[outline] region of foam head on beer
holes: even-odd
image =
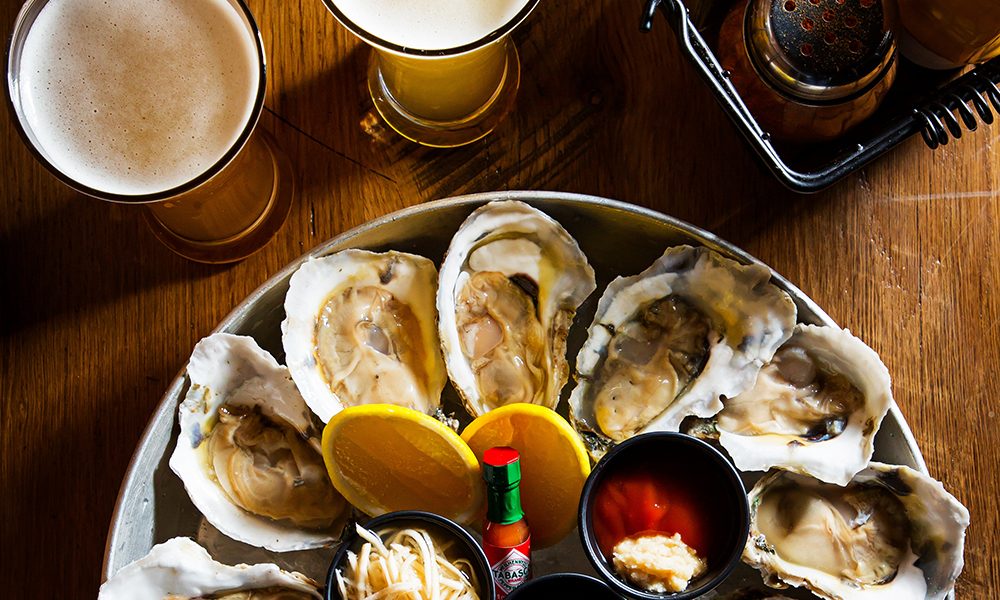
[[[41,10],[24,40],[18,88],[24,117],[40,151],[63,175],[102,192],[125,195],[141,195],[164,191],[189,182],[213,167],[236,142],[252,118],[260,77],[259,60],[254,40],[237,9],[224,0],[50,0]]]
[[[339,10],[351,21],[372,35],[400,46],[424,50],[439,50],[459,47],[476,42],[511,21],[532,0],[332,0]]]

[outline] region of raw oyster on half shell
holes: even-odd
[[[279,552],[308,549],[329,545],[339,538],[351,508],[330,482],[321,453],[319,425],[301,397],[287,371],[249,337],[220,333],[201,340],[195,347],[186,370],[191,383],[179,410],[180,434],[168,465],[181,479],[193,503],[211,524],[228,537],[245,543]]]
[[[766,584],[775,588],[804,587],[823,598],[839,600],[941,600],[949,594],[962,570],[965,531],[969,523],[969,512],[937,481],[910,468],[873,462],[843,487],[784,471],[774,471],[759,480],[748,495],[751,509],[750,533],[742,560],[760,571]]]
[[[874,351],[846,329],[799,324],[791,337],[761,370],[753,387],[737,396],[723,401],[725,407],[714,419],[720,442],[740,470],[762,471],[775,467],[809,475],[826,482],[844,485],[869,463],[874,450],[875,435],[893,400],[888,370]]]
[[[570,398],[570,417],[596,459],[611,445],[644,431],[676,431],[687,415],[710,417],[723,408],[721,398],[736,396],[752,386],[762,365],[769,361],[778,347],[790,337],[797,312],[790,297],[770,282],[770,270],[759,264],[742,265],[703,247],[680,246],[667,249],[649,268],[635,276],[616,278],[602,295],[586,341],[578,355],[576,365],[577,384]]]
[[[437,337],[434,302],[437,273],[433,263],[424,257],[394,251],[379,253],[351,249],[307,261],[292,275],[285,301],[286,318],[282,324],[282,341],[289,370],[309,407],[325,422],[344,407],[366,404],[396,404],[431,414],[438,408],[446,377]]]
[[[100,587],[98,600],[317,600],[321,599],[316,582],[298,573],[284,571],[274,564],[239,565],[229,566],[213,560],[207,551],[189,538],[177,537],[153,547],[147,555],[122,568]]]
[[[471,415],[478,416],[500,406],[516,403],[533,403],[555,409],[568,376],[565,341],[577,309],[596,287],[594,272],[577,243],[558,222],[526,204],[515,201],[491,202],[473,212],[454,235],[441,268],[437,298],[440,337],[449,376]]]

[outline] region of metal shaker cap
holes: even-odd
[[[882,0],[750,0],[745,21],[745,36],[748,54],[764,80],[781,92],[793,98],[812,102],[839,101],[864,91],[884,76],[895,58],[895,40],[890,28],[891,16]]]

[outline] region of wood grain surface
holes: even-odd
[[[503,189],[561,190],[607,196],[659,210],[715,232],[774,267],[880,353],[893,376],[895,397],[915,434],[930,469],[971,511],[965,570],[958,584],[958,598],[1000,598],[1000,505],[997,480],[1000,457],[1000,301],[1000,127],[985,128],[933,153],[914,137],[883,159],[825,192],[805,197],[787,191],[762,169],[676,48],[672,33],[662,19],[649,35],[637,30],[641,1],[543,2],[517,34],[524,70],[517,110],[490,138],[461,150],[427,150],[404,141],[377,123],[363,83],[368,53],[314,0],[250,0],[270,55],[269,92],[261,125],[275,135],[296,165],[297,198],[285,227],[265,250],[234,266],[203,266],[173,255],[153,238],[137,208],[107,204],[83,197],[60,184],[35,161],[16,133],[10,115],[2,119],[0,198],[0,295],[3,337],[0,343],[0,525],[0,578],[7,598],[94,598],[99,582],[106,532],[122,476],[152,409],[193,348],[241,299],[286,263],[319,242],[375,217],[420,202],[462,193]],[[3,40],[9,35],[20,1],[2,0]]]

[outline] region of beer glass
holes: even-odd
[[[198,262],[221,263],[241,260],[266,244],[282,225],[290,208],[293,184],[288,161],[270,136],[256,127],[263,105],[266,83],[265,51],[257,26],[244,0],[177,0],[152,4],[140,0],[26,0],[15,22],[8,52],[6,93],[21,135],[38,160],[61,181],[80,192],[105,201],[146,205],[146,219],[158,239],[178,254]]]
[[[539,0],[428,0],[424,2],[402,3],[383,0],[323,0],[330,12],[349,30],[373,48],[368,68],[368,87],[375,107],[385,122],[402,136],[420,144],[433,147],[454,147],[471,143],[489,134],[513,108],[520,79],[520,66],[517,50],[510,38],[511,31],[531,13]]]

